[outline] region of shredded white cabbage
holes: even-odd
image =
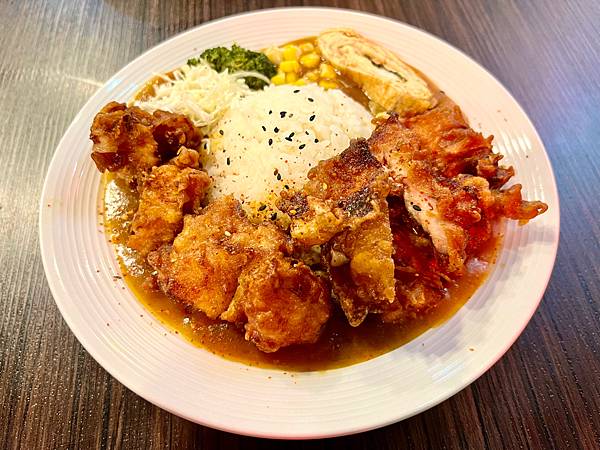
[[[244,96],[251,91],[243,80],[244,77],[251,76],[269,81],[263,74],[252,72],[238,72],[230,74],[226,71],[220,73],[211,68],[209,64],[201,60],[196,66],[185,65],[173,72],[173,79],[162,76],[166,81],[155,87],[155,95],[142,101],[135,101],[134,105],[148,112],[153,112],[158,109],[185,115],[191,119],[196,126],[200,127],[205,134],[209,133],[214,125],[223,115],[233,100]]]

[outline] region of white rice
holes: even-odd
[[[249,212],[265,204],[272,207],[280,191],[287,188],[301,188],[306,181],[307,171],[321,160],[330,158],[348,147],[350,139],[369,136],[373,129],[370,112],[339,90],[325,90],[314,83],[306,86],[281,85],[268,87],[233,100],[228,109],[213,129],[208,141],[208,148],[203,152],[203,164],[213,182],[213,188],[209,195],[213,200],[231,193],[244,203]]]

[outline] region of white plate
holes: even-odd
[[[48,171],[41,200],[40,237],[44,265],[51,290],[68,325],[87,351],[111,374],[134,392],[164,409],[201,424],[235,433],[274,438],[317,438],[354,433],[396,422],[436,405],[474,381],[505,353],[525,327],[542,297],[554,264],[559,232],[559,208],[555,180],[542,143],[526,114],[501,84],[467,56],[433,36],[399,22],[361,13],[335,9],[298,8],[259,11],[211,22],[177,36],[144,53],[111,78],[83,107],[61,140]],[[450,320],[400,348],[368,362],[325,372],[291,373],[249,367],[214,356],[171,333],[150,315],[116,276],[119,268],[100,226],[97,213],[100,176],[90,158],[89,126],[96,112],[110,100],[126,101],[152,74],[177,67],[206,47],[236,43],[255,49],[317,33],[328,27],[351,27],[391,49],[415,67],[423,71],[461,106],[475,127],[495,136],[495,146],[517,170],[516,180],[524,185],[525,197],[546,201],[549,211],[526,226],[509,225],[501,255],[487,282]]]

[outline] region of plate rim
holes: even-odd
[[[46,278],[54,300],[63,318],[78,341],[90,355],[113,377],[127,388],[151,403],[173,414],[199,424],[223,431],[249,436],[276,439],[313,439],[349,435],[367,431],[389,425],[416,415],[433,407],[453,396],[471,384],[491,368],[510,348],[516,341],[530,322],[532,317],[539,307],[555,268],[560,235],[560,200],[554,171],[546,148],[537,130],[523,107],[499,80],[483,66],[461,50],[434,34],[410,24],[391,18],[371,13],[344,8],[328,7],[278,7],[238,13],[207,21],[176,34],[145,50],[119,69],[99,87],[81,107],[63,134],[53,153],[50,163],[47,168],[39,203],[38,228],[40,249]],[[160,47],[169,45],[173,41],[208,25],[213,25],[242,16],[248,17],[276,12],[292,12],[296,10],[349,13],[358,16],[367,16],[372,19],[390,22],[397,26],[409,28],[416,32],[426,35],[458,53],[487,74],[517,107],[541,146],[542,153],[549,170],[553,198],[556,200],[556,208],[552,215],[553,219],[551,257],[552,265],[538,291],[532,295],[531,310],[521,316],[523,323],[498,353],[489,358],[489,364],[483,365],[453,388],[431,399],[408,414],[399,413],[392,418],[362,427],[355,427],[342,432],[326,433],[301,433],[297,435],[286,432],[269,434],[255,433],[248,429],[229,426],[185,414],[173,409],[157,395],[150,391],[132,388],[129,380],[122,379],[118,369],[100,355],[90,351],[90,343],[80,328],[74,327],[74,319],[68,312],[65,304],[59,300],[62,293],[61,282],[52,276],[50,257],[45,241],[44,221],[47,209],[45,204],[46,194],[49,187],[50,175],[58,164],[57,151],[80,119],[81,112],[111,83],[130,67],[146,57],[148,53]],[[331,370],[345,370],[343,368]]]

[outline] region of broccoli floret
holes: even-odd
[[[277,73],[276,67],[268,58],[265,54],[248,50],[234,44],[230,49],[223,47],[217,47],[206,50],[197,58],[192,58],[187,61],[188,65],[197,65],[201,59],[206,61],[216,71],[221,72],[227,69],[232,73],[242,71],[249,71],[258,72],[270,79]],[[253,77],[244,77],[245,82],[251,89],[256,90],[262,89],[267,83],[260,79]]]

